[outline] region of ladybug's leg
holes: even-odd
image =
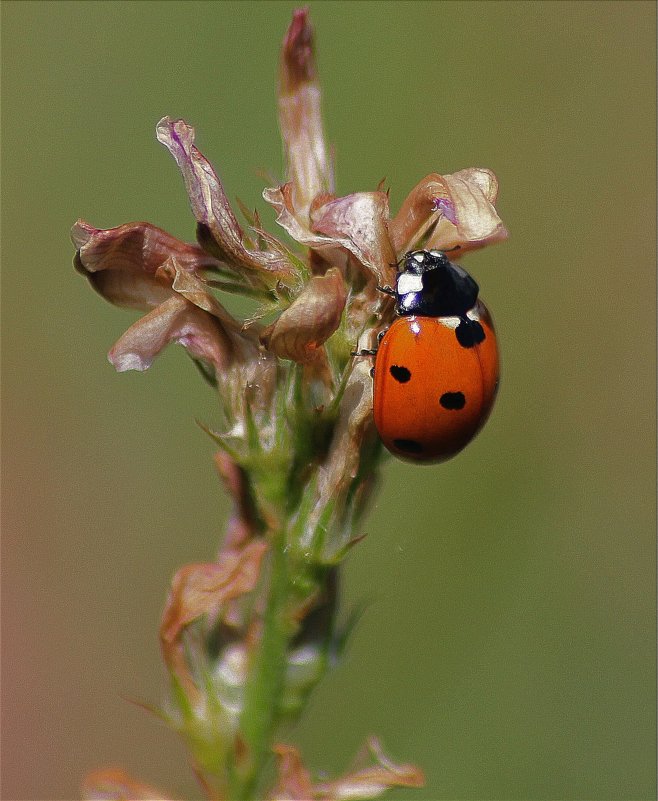
[[[389,286],[388,285],[382,286],[377,285],[376,289],[381,292],[383,293],[391,296],[395,296],[396,294],[395,290]]]
[[[354,357],[357,356],[375,356],[379,350],[376,348],[372,348],[370,349],[363,349],[355,351],[352,351],[350,355]],[[377,335],[377,343],[379,344],[385,335],[388,329],[384,329],[379,331]]]

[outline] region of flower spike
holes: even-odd
[[[441,251],[462,252],[504,239],[508,235],[495,209],[498,183],[490,169],[472,168],[445,175],[430,173],[413,188],[399,210],[392,212],[383,182],[374,190],[337,194],[321,116],[321,96],[309,10],[296,9],[281,47],[278,80],[278,114],[286,164],[283,182],[264,189],[262,196],[285,234],[284,241],[266,230],[267,222],[240,202],[246,225],[240,225],[216,171],[195,144],[195,129],[184,120],[165,116],[157,124],[156,135],[180,168],[196,226],[196,243],[184,242],[148,222],[132,222],[103,231],[80,219],[72,228],[76,268],[109,303],[143,312],[108,352],[117,371],[146,370],[169,343],[182,344],[216,394],[216,420],[199,424],[219,450],[214,463],[233,504],[222,545],[211,547],[216,558],[184,565],[174,575],[161,620],[160,644],[169,679],[168,695],[159,716],[183,737],[201,787],[210,800],[330,801],[376,798],[392,787],[422,787],[425,778],[418,767],[391,761],[373,737],[359,765],[340,778],[318,780],[304,765],[296,747],[275,743],[282,730],[298,718],[310,693],[342,649],[345,638],[337,626],[340,562],[363,537],[360,523],[378,481],[383,447],[373,415],[382,405],[372,397],[381,376],[390,377],[406,390],[424,381],[404,357],[388,365],[377,356],[376,368],[367,357],[386,328],[379,355],[386,352],[386,338],[402,320],[401,296],[422,304],[426,271],[438,287],[433,301],[477,299],[477,285]],[[87,801],[166,800],[164,794],[116,769],[90,774],[82,788]],[[488,318],[483,306],[455,305],[454,327],[428,319],[461,352],[483,340]],[[442,405],[453,414],[464,405],[465,396],[451,387],[425,403],[410,403],[408,393],[395,410],[410,408],[413,418]],[[225,293],[242,295],[243,307],[225,302]],[[423,448],[416,440],[395,437],[392,443]],[[273,785],[267,785],[274,757],[279,768]]]

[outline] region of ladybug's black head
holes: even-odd
[[[447,316],[464,316],[477,302],[479,287],[472,277],[458,265],[449,261],[445,253],[437,250],[420,250],[407,253],[404,258],[403,269],[398,275],[396,283],[396,312],[401,315],[414,315],[438,317]]]
[[[402,262],[404,272],[420,275],[431,269],[448,269],[450,265],[449,259],[445,253],[437,250],[432,251],[420,250],[406,253]]]

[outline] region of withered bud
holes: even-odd
[[[281,56],[281,90],[293,90],[298,83],[316,79],[317,71],[313,54],[313,29],[310,23],[308,9],[301,8],[293,11],[293,17],[284,40]]]
[[[313,35],[308,9],[304,8],[295,11],[281,51],[278,102],[280,127],[287,159],[288,176],[293,188],[295,208],[302,218],[307,217],[310,204],[318,193],[333,190],[332,170],[325,143],[321,115],[321,95],[314,56]]]

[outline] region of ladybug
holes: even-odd
[[[387,287],[379,288],[395,298],[396,319],[388,330],[380,333],[379,348],[374,352],[374,422],[384,445],[396,456],[419,462],[435,462],[447,459],[461,451],[483,426],[492,408],[496,395],[499,377],[499,357],[493,323],[487,308],[478,298],[479,287],[473,278],[457,264],[450,262],[445,253],[437,250],[415,250],[404,255],[394,289]]]

